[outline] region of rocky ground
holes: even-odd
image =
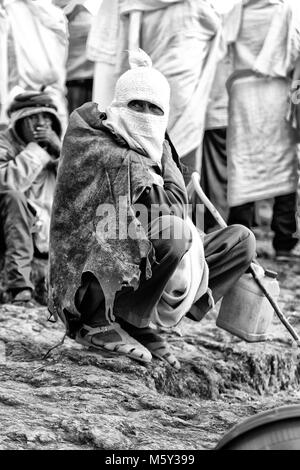
[[[181,370],[177,372],[158,360],[146,367],[124,357],[105,357],[85,349],[69,339],[43,360],[45,353],[62,338],[64,332],[61,323],[52,324],[47,321],[48,313],[46,307],[30,309],[4,304],[0,305],[0,418],[0,449],[169,449],[213,449],[220,439],[233,425],[258,412],[286,404],[299,403],[300,351],[278,319],[274,317],[269,340],[262,343],[247,343],[215,326],[217,310],[212,312],[198,325],[186,319],[175,331],[165,333],[182,364]],[[266,225],[257,231],[259,256],[265,267],[278,271],[281,288],[280,305],[294,327],[300,334],[300,262],[294,262],[277,264],[273,261],[270,236]]]

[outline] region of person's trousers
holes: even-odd
[[[219,128],[217,129],[210,129],[205,131],[203,141],[203,146],[201,172],[201,186],[204,192],[222,216],[224,220],[227,220],[229,210],[227,202],[227,162],[226,139],[227,132],[226,128]],[[208,209],[205,209],[204,222],[204,228],[205,234],[217,228],[217,222]]]
[[[190,182],[192,173],[196,170],[201,176],[200,184],[204,192],[226,221],[228,216],[227,193],[227,159],[226,142],[227,130],[225,126],[224,128],[210,129],[205,131],[203,138],[201,162],[197,160],[197,150],[193,151],[181,158],[180,162],[182,166],[184,179],[187,186]],[[217,228],[217,224],[215,219],[207,209],[202,206],[204,205],[195,191],[191,198],[192,214],[192,219],[196,226],[206,233]]]
[[[292,193],[290,194],[274,197],[273,214],[271,224],[271,228],[274,232],[273,247],[275,251],[290,251],[296,246],[298,239],[295,235],[297,228],[296,214],[297,210],[297,193]],[[232,207],[230,210],[228,224],[241,224],[251,229],[253,223],[255,208],[254,201],[240,206]]]
[[[152,277],[148,280],[142,278],[138,289],[134,292],[126,290],[118,293],[116,297],[115,308],[115,313],[125,321],[137,327],[143,327],[148,326],[151,320],[151,311],[159,300],[166,285],[181,259],[190,246],[190,240],[188,235],[180,240],[172,238],[164,240],[162,231],[159,240],[152,240],[157,260],[152,265]],[[232,226],[217,231],[205,236],[204,243],[205,256],[210,270],[209,277],[209,285],[215,302],[221,298],[235,283],[241,275],[245,273],[255,255],[256,244],[254,236],[251,231],[242,226]],[[77,307],[82,315],[82,323],[95,327],[107,324],[104,312],[105,307],[103,292],[96,278],[90,274],[86,274],[81,287],[77,293]],[[209,296],[206,294],[196,302],[191,311],[194,320],[200,320],[211,307]],[[133,307],[135,315],[131,315]],[[143,321],[138,321],[140,316]]]
[[[70,80],[66,82],[67,92],[67,97],[68,107],[69,115],[76,109],[82,105],[87,102],[92,101],[93,79],[91,78],[89,79]]]
[[[32,227],[34,219],[32,214],[29,208],[25,197],[21,192],[12,190],[0,191],[0,239],[1,251],[4,252],[5,260],[5,265],[7,288],[9,290],[27,288],[34,289],[30,279],[31,269],[31,265],[33,257],[33,250]]]
[[[205,235],[204,242],[204,248],[205,256],[209,269],[209,284],[214,302],[220,300],[224,295],[238,280],[248,269],[255,256],[256,248],[256,241],[252,232],[247,228],[241,225],[233,225],[226,228],[215,231]],[[205,294],[194,304],[190,311],[193,319],[200,321],[211,307],[211,303],[209,295]]]
[[[148,236],[152,243],[155,253],[155,260],[151,254],[152,260],[151,264],[152,274],[151,279],[146,279],[143,270],[142,271],[139,286],[135,292],[132,287],[123,289],[116,294],[114,306],[114,315],[137,327],[144,327],[148,326],[151,320],[152,310],[159,300],[167,283],[183,256],[189,249],[191,242],[191,233],[186,227],[183,220],[175,216],[164,216],[155,220],[152,227],[153,229]],[[83,277],[81,286],[76,293],[75,302],[77,308],[81,314],[82,323],[93,327],[107,325],[107,320],[105,316],[105,301],[103,292],[96,278],[90,273],[85,273]]]

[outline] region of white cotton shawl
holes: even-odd
[[[277,1],[262,0],[256,4],[244,4],[243,24],[240,31],[243,41],[238,38],[235,47],[237,70],[228,81],[228,88],[230,96],[229,111],[230,116],[227,137],[228,169],[228,203],[231,207],[254,201],[291,193],[297,190],[298,177],[297,166],[298,168],[296,141],[286,117],[288,109],[288,96],[291,85],[289,73],[294,67],[300,52],[300,20],[299,3],[293,0]],[[267,29],[263,18],[268,18],[271,3],[273,4],[272,15]],[[256,54],[257,43],[264,30],[266,30],[260,48]],[[259,23],[263,25],[263,31],[258,28]],[[247,31],[257,31],[250,36]],[[243,70],[244,63],[250,70]],[[254,5],[261,6],[255,12]]]
[[[243,13],[240,16],[238,29],[241,35],[241,27],[245,32],[242,39],[238,36],[236,38],[235,51],[237,68],[240,69],[239,63],[244,63],[254,72],[271,77],[285,77],[293,68],[300,52],[300,5],[298,0],[260,0],[252,4],[248,1],[244,0],[243,5],[239,5]],[[263,34],[265,34],[265,38],[261,48],[256,52],[258,39]],[[256,35],[247,34],[247,31],[256,31]]]

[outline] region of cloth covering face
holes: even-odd
[[[116,134],[121,136],[128,144],[130,148],[150,158],[154,161],[159,163],[162,155],[164,138],[168,122],[169,112],[170,87],[165,77],[158,71],[152,68],[152,63],[150,58],[141,50],[133,52],[129,52],[130,60],[133,68],[122,75],[117,82],[114,99],[106,111],[107,117],[103,124]],[[128,107],[129,103],[134,100],[141,100],[158,106],[162,111],[164,115],[158,115],[150,113],[139,112]]]
[[[165,116],[155,116],[134,111],[126,106],[118,106],[118,104],[112,104],[107,110],[107,120],[104,122],[106,127],[110,129],[116,134],[121,135],[128,144],[130,148],[150,158],[155,162],[160,163],[163,149],[163,144],[166,127],[166,121]]]

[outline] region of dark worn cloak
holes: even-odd
[[[61,159],[58,171],[57,183],[52,212],[50,232],[49,288],[48,307],[50,312],[55,318],[60,317],[66,325],[68,335],[73,337],[81,317],[75,305],[75,294],[80,285],[83,273],[92,272],[98,280],[105,294],[106,314],[110,320],[116,292],[124,286],[137,288],[139,284],[142,260],[147,260],[143,263],[146,278],[151,277],[151,267],[148,257],[152,245],[130,207],[147,187],[151,187],[151,177],[147,169],[152,164],[150,160],[120,144],[110,132],[102,125],[103,113],[99,112],[97,104],[87,103],[72,113],[63,144]],[[103,222],[105,219],[112,228],[114,223],[110,210],[107,216],[103,216],[103,204],[111,204],[115,209],[116,237],[111,237],[103,231]],[[120,224],[122,233],[130,227],[131,236],[119,240]],[[124,216],[124,200],[129,208],[128,217]],[[123,202],[119,208],[120,196]]]

